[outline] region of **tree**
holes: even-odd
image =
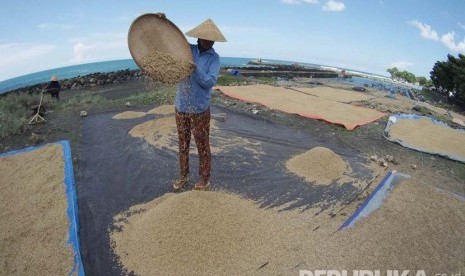
[[[465,106],[465,56],[459,53],[458,58],[451,55],[447,55],[447,61],[437,61],[434,66],[431,72],[431,79],[435,87],[438,92],[457,101]]]
[[[387,72],[391,74],[391,78],[394,78],[401,79],[410,83],[415,83],[417,82],[417,78],[413,73],[403,70],[405,71],[401,71],[396,67],[392,67],[394,68],[389,68],[388,67]]]
[[[422,86],[428,86],[428,79],[426,77],[422,76],[418,77],[417,76],[416,81]]]
[[[392,67],[394,68],[389,68],[388,67],[387,72],[391,74],[391,78],[393,78],[397,77],[398,72],[399,74],[399,69],[396,67]]]

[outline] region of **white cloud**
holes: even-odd
[[[441,37],[441,42],[450,50],[456,52],[465,54],[465,38],[460,42],[455,43],[455,32],[448,32]]]
[[[280,0],[283,2],[281,3],[293,5],[298,4],[304,3],[311,4],[317,4],[318,2],[318,0]]]
[[[344,3],[342,2],[337,1],[333,0],[328,0],[324,6],[323,5],[323,10],[326,11],[332,11],[336,12],[343,11],[346,7]]]
[[[408,67],[412,66],[413,64],[413,63],[405,61],[398,61],[391,63],[389,66],[389,68],[396,67],[399,69],[404,70]]]
[[[49,57],[55,50],[57,46],[50,44],[19,43],[2,43],[0,46],[0,81],[6,79],[35,71],[43,65],[43,59]]]
[[[56,49],[55,45],[49,44],[18,43],[8,43],[6,44],[0,44],[0,68],[4,68],[11,65],[30,62],[32,59],[48,54],[52,52]]]
[[[420,22],[416,20],[412,20],[414,21],[409,21],[409,25],[410,24],[414,26],[420,30],[420,34],[423,38],[432,40],[436,41],[440,40],[439,39],[438,33],[434,30],[428,25]]]
[[[38,28],[44,30],[61,30],[68,31],[76,27],[72,25],[62,24],[46,23],[42,23],[38,25]]]
[[[465,24],[463,24],[460,22],[458,22],[458,26],[464,30],[465,30]]]
[[[79,63],[125,58],[129,58],[129,53],[127,43],[127,33],[95,33],[87,37],[74,38],[70,40],[74,44],[73,49],[73,56],[69,61],[73,63]]]
[[[78,42],[78,43],[74,45],[73,50],[74,55],[72,59],[71,58],[71,62],[77,63],[81,63],[95,59],[95,58],[96,57],[91,54],[92,49],[96,47],[93,45],[86,45],[82,42]]]
[[[420,30],[420,34],[422,38],[440,42],[444,45],[450,50],[454,52],[461,53],[465,53],[465,37],[463,41],[455,42],[455,32],[451,31],[441,36],[434,30],[428,25],[417,21],[417,20],[407,22]],[[460,23],[458,24],[462,27]]]

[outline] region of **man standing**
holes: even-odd
[[[221,42],[226,42],[225,38],[221,32],[210,18],[185,34],[188,36],[198,38],[197,45],[190,45],[194,62],[196,66],[195,71],[187,78],[180,83],[177,88],[175,101],[176,111],[176,120],[179,143],[179,150],[180,172],[179,178],[174,182],[173,186],[175,190],[181,189],[188,183],[189,175],[189,154],[191,134],[193,135],[198,150],[199,160],[199,181],[195,184],[194,189],[199,190],[207,190],[210,182],[211,162],[211,155],[209,139],[210,125],[210,110],[211,88],[216,84],[220,69],[220,61],[219,56],[212,47],[216,41]]]

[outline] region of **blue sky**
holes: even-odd
[[[131,58],[127,47],[127,32],[132,21],[141,14],[153,12],[163,12],[184,32],[210,17],[219,27],[229,41],[225,43],[216,43],[214,47],[221,56],[288,60],[334,66],[387,75],[386,69],[393,66],[427,77],[436,61],[445,60],[448,54],[465,54],[465,1],[461,0],[274,0],[225,1],[215,0],[188,0],[144,1],[138,0],[102,1],[28,0],[22,1],[2,0],[0,4],[0,81],[25,74],[58,67],[100,61]],[[188,38],[191,43],[196,41]]]

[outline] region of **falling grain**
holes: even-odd
[[[195,66],[192,62],[184,59],[173,56],[173,55],[161,52],[154,52],[142,58],[141,63],[141,67],[143,71],[152,81],[161,83],[166,84],[175,84],[190,75],[193,70]]]

